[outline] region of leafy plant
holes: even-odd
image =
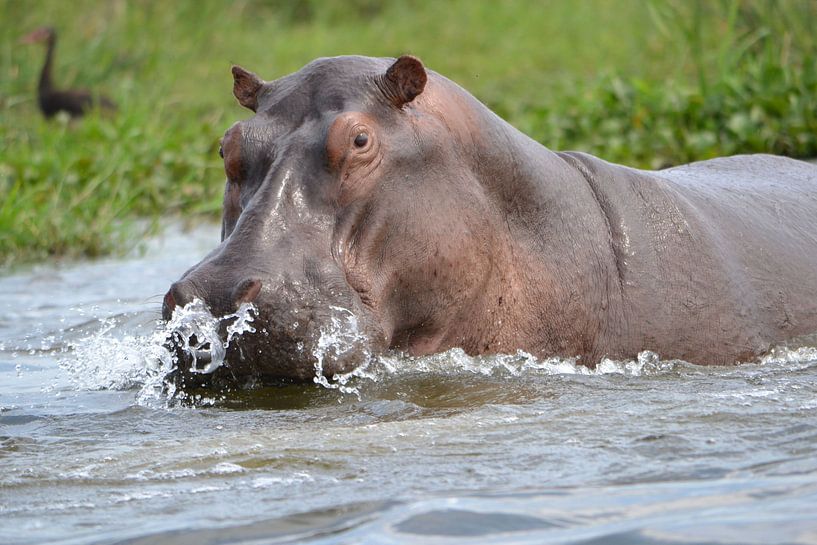
[[[433,69],[462,84],[512,124],[553,149],[582,149],[617,163],[656,168],[733,153],[766,152],[802,157],[817,157],[817,34],[813,33],[817,4],[811,0],[657,0],[611,3],[604,0],[537,2],[529,0],[494,2],[407,0],[388,2],[357,0],[346,4],[317,0],[282,2],[278,0],[182,0],[169,4],[155,0],[100,3],[94,0],[21,2],[5,1],[0,26],[0,263],[9,264],[55,256],[95,256],[137,245],[140,238],[167,215],[217,217],[224,177],[217,153],[219,137],[230,124],[249,115],[231,100],[230,63],[240,63],[269,79],[289,73],[318,56],[354,53],[390,57],[406,52],[417,54]],[[44,121],[36,110],[35,91],[43,50],[17,44],[20,35],[42,24],[54,24],[59,32],[55,79],[63,87],[85,86],[112,96],[119,106],[116,116],[93,114],[80,121]]]

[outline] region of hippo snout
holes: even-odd
[[[173,283],[163,299],[162,314],[164,320],[168,322],[177,306],[185,306],[197,298],[207,302],[214,315],[223,315],[233,312],[239,308],[242,303],[252,303],[258,296],[263,285],[260,279],[254,278],[248,278],[238,282],[232,289],[222,290],[226,292],[222,297],[210,298],[212,302],[205,298],[205,294],[201,293],[194,283],[189,280],[183,280]],[[213,302],[220,303],[214,306]]]
[[[188,272],[183,278],[171,285],[163,300],[163,316],[166,321],[178,321],[181,328],[171,339],[177,359],[179,383],[185,386],[228,384],[244,387],[248,384],[311,380],[320,375],[328,377],[349,372],[366,361],[373,351],[373,340],[383,339],[384,335],[362,311],[357,302],[336,283],[328,282],[313,283],[284,273],[263,280],[253,277],[237,280],[227,279],[228,275],[206,264]],[[249,317],[248,326],[239,334],[235,334],[236,325]],[[194,314],[181,316],[180,322],[175,315],[182,306]],[[201,323],[214,323],[213,329],[203,332],[197,330]],[[248,303],[253,304],[249,315],[240,309]],[[199,315],[203,310],[208,316]]]

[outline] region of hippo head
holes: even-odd
[[[491,275],[496,274],[491,207],[462,150],[469,131],[465,104],[444,103],[446,93],[457,88],[457,101],[476,101],[448,80],[427,71],[418,59],[406,55],[396,60],[353,57],[319,59],[293,74],[268,83],[239,67],[233,67],[234,93],[239,102],[256,115],[233,125],[223,136],[220,152],[227,177],[223,205],[221,244],[171,286],[165,298],[163,317],[169,320],[174,309],[199,298],[215,316],[228,315],[246,301],[256,306],[255,332],[243,334],[229,345],[224,369],[232,376],[249,376],[265,381],[314,378],[319,357],[324,376],[347,372],[364,362],[367,356],[393,347],[421,355],[469,342],[469,334],[455,325],[467,322]],[[346,345],[325,351],[326,335],[335,335]]]

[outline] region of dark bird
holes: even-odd
[[[116,109],[115,104],[107,98],[102,96],[96,97],[86,90],[60,90],[55,88],[51,76],[56,40],[56,30],[51,27],[41,27],[22,38],[21,43],[46,43],[47,49],[45,61],[41,73],[38,88],[38,100],[40,108],[47,119],[64,110],[72,117],[79,117],[96,104],[107,109]]]

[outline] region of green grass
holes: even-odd
[[[553,149],[581,149],[613,161],[653,168],[726,154],[763,151],[800,157],[817,156],[817,3],[810,0],[751,1],[723,0],[611,0],[454,2],[349,0],[344,2],[267,0],[139,1],[2,1],[0,23],[0,265],[60,256],[99,255],[133,246],[144,230],[136,218],[156,219],[169,214],[217,217],[224,175],[217,154],[217,139],[232,122],[250,115],[231,98],[230,63],[238,63],[270,80],[295,70],[316,57],[343,54],[392,56],[407,52],[420,56],[429,67],[457,81],[517,127]],[[18,37],[45,23],[59,29],[55,79],[61,87],[87,87],[112,97],[120,107],[114,116],[92,115],[78,122],[43,120],[36,107],[35,90],[43,55],[42,47],[17,45]]]

